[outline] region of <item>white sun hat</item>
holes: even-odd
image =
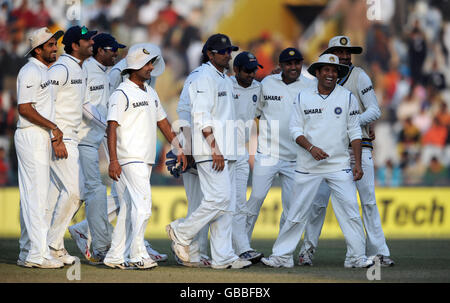
[[[351,43],[350,38],[347,36],[336,36],[332,38],[331,38],[329,42],[328,47],[321,55],[325,54],[330,53],[337,49],[338,48],[345,48],[349,50],[351,54],[361,54],[363,49],[359,46],[352,46]]]
[[[165,69],[165,62],[162,56],[161,50],[160,49],[157,45],[150,43],[140,43],[132,45],[129,49],[128,54],[129,54],[140,48],[144,48],[149,52],[152,57],[151,59],[156,56],[157,56],[157,58],[153,64],[154,68],[151,73],[152,78],[153,77],[157,77],[161,75],[164,71]]]
[[[337,67],[338,71],[338,78],[342,78],[346,76],[349,70],[349,68],[347,65],[339,64],[339,59],[336,55],[330,54],[324,54],[319,57],[318,61],[314,63],[307,69],[310,74],[314,76],[316,76],[316,70],[322,66],[327,65],[333,65]]]
[[[53,33],[46,27],[42,27],[32,32],[29,38],[30,45],[30,49],[29,50],[25,55],[25,57],[29,55],[32,51],[32,50],[41,45],[45,43],[53,37],[57,40],[62,36],[65,34],[62,30],[58,30],[57,32]]]

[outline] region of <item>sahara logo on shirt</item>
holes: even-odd
[[[371,90],[373,90],[373,86],[371,84],[370,86],[366,88],[361,91],[362,95],[363,95],[370,91]]]
[[[274,101],[281,101],[282,96],[276,96],[268,95],[264,95],[264,100],[267,101],[269,100]]]
[[[305,109],[304,112],[305,115],[312,114],[320,114],[322,113],[322,109],[320,108],[315,108],[313,109]]]
[[[133,105],[133,108],[141,107],[142,106],[147,106],[149,105],[148,101],[142,101],[138,102],[135,102],[131,105]]]
[[[82,79],[71,79],[71,84],[82,84],[83,83]]]
[[[358,110],[354,110],[349,113],[350,116],[354,115],[358,115],[359,113],[359,111]]]
[[[218,97],[222,97],[227,96],[227,92],[225,91],[221,91],[219,92],[218,93]]]
[[[51,81],[49,80],[43,83],[41,83],[41,86],[40,84],[41,89],[43,89],[50,85]]]
[[[93,91],[102,90],[104,89],[104,85],[102,84],[100,85],[89,86],[91,87],[89,88],[91,92]]]

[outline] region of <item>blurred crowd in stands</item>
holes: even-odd
[[[382,113],[381,118],[375,124],[374,158],[376,169],[376,185],[381,186],[450,186],[450,56],[450,21],[438,3],[446,1],[420,0],[382,0],[382,20],[368,20],[366,0],[335,0],[320,15],[327,20],[336,20],[339,28],[335,34],[344,34],[350,37],[353,45],[364,47],[363,55],[353,55],[353,63],[363,67],[372,79]],[[99,31],[110,32],[120,42],[128,46],[140,42],[151,42],[160,46],[166,63],[166,70],[156,83],[156,89],[171,120],[177,120],[176,109],[178,98],[186,76],[199,64],[201,50],[204,41],[214,30],[208,22],[219,16],[224,4],[232,5],[233,0],[135,0],[69,0],[65,1],[47,0],[0,0],[0,186],[17,186],[17,162],[13,141],[17,117],[16,90],[16,77],[19,70],[27,61],[23,56],[27,49],[27,34],[35,28],[47,26],[51,29],[69,27],[72,23],[71,16],[80,17],[77,22]],[[277,67],[279,51],[293,44],[303,51],[306,46],[297,44],[301,41],[284,41],[268,30],[261,33],[258,39],[240,46],[241,50],[248,50],[254,53],[264,68],[258,71],[257,78],[261,79]],[[164,156],[169,147],[162,138],[157,146],[160,165],[153,170],[152,183],[156,185],[181,184],[181,180],[176,180],[168,176],[164,163]],[[327,40],[321,45],[324,50],[327,46]],[[305,62],[304,73],[306,68],[311,62]],[[101,168],[106,171],[106,162]]]

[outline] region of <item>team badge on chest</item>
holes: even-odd
[[[340,115],[342,112],[342,108],[340,107],[336,107],[334,110],[334,111],[336,115]]]

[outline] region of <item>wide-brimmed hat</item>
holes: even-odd
[[[42,27],[32,32],[29,38],[30,45],[30,49],[29,50],[25,55],[25,57],[29,55],[35,48],[45,43],[53,37],[57,40],[62,36],[65,34],[62,30],[58,30],[57,32],[53,33],[46,27]]]
[[[157,56],[157,58],[153,64],[154,68],[151,73],[152,78],[153,77],[157,77],[161,75],[164,72],[165,68],[165,62],[162,55],[160,48],[156,45],[151,43],[139,43],[131,46],[128,51],[128,54],[139,48],[145,48],[148,52],[154,56]]]
[[[156,60],[158,56],[157,54],[153,54],[148,51],[145,47],[138,47],[129,51],[126,57],[126,64],[127,62],[126,68],[120,74],[125,75],[130,70],[138,70],[140,69],[150,61],[153,60],[157,61]]]
[[[316,76],[316,70],[321,67],[325,65],[333,65],[337,67],[338,71],[338,78],[342,78],[346,76],[349,70],[349,68],[347,65],[339,64],[339,59],[336,55],[330,54],[324,54],[319,57],[318,61],[314,63],[307,69],[310,74],[314,76]]]
[[[361,48],[363,47],[356,46],[352,46],[350,40],[350,38],[346,36],[336,36],[332,38],[331,38],[329,42],[328,47],[321,55],[331,53],[335,50],[339,48],[345,48],[349,50],[351,54],[361,54],[363,49]]]

